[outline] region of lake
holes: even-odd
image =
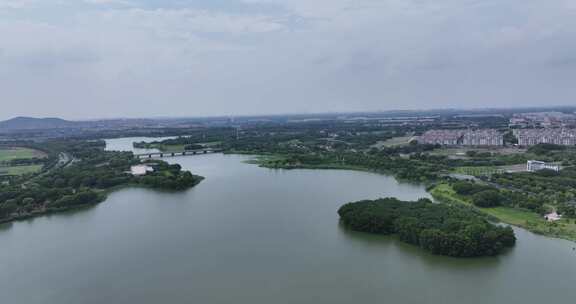
[[[89,209],[45,216],[0,226],[0,303],[46,303],[50,304],[105,303],[287,303],[436,303],[440,304],[465,303],[571,303],[575,298],[576,267],[575,243],[535,235],[517,228],[518,243],[514,249],[499,257],[472,259],[457,259],[432,255],[388,237],[351,232],[339,225],[337,210],[345,202],[391,196],[410,201],[429,196],[422,186],[399,183],[392,177],[363,172],[328,170],[271,170],[244,163],[248,156],[214,154],[165,159],[206,178],[200,185],[186,192],[168,193],[136,188],[124,189],[111,194],[105,202]],[[133,139],[108,140],[108,148],[114,150],[130,150]]]

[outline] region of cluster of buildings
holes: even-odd
[[[523,146],[530,146],[540,144],[572,145],[576,145],[576,129],[554,128],[556,129],[515,129],[513,132],[518,140],[518,145]]]
[[[429,130],[419,137],[418,142],[424,144],[436,144],[453,146],[454,145],[458,145],[461,138],[462,138],[463,132],[462,130]]]
[[[429,130],[419,137],[418,141],[423,144],[436,144],[448,146],[504,146],[504,134],[494,129],[480,129],[478,130]],[[518,145],[523,146],[531,146],[541,144],[552,144],[568,146],[576,145],[576,129],[558,128],[540,128],[538,129],[514,129],[513,134],[518,140]]]
[[[455,146],[459,145],[466,146],[504,146],[504,138],[503,134],[493,129],[481,129],[479,130],[431,130],[426,132],[419,138],[419,142],[425,144],[437,144],[451,146]]]
[[[572,126],[576,126],[576,115],[574,114],[558,112],[535,112],[533,113],[520,113],[516,114],[511,118],[509,123],[511,127],[532,128],[540,127],[547,128],[555,128]]]

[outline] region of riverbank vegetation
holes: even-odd
[[[542,198],[531,196],[521,192],[515,192],[508,190],[498,190],[490,186],[472,184],[468,182],[456,182],[454,183],[442,183],[435,186],[430,191],[435,200],[444,204],[465,206],[473,209],[487,216],[492,220],[510,224],[521,227],[538,234],[570,240],[576,241],[576,221],[573,216],[566,214],[558,221],[546,221],[545,214],[556,209],[555,205],[549,203],[549,201]],[[483,201],[486,196],[494,196],[491,201],[487,204]]]
[[[143,176],[133,176],[130,172],[130,167],[141,162],[130,152],[120,152],[104,151],[105,143],[101,141],[75,141],[70,140],[44,143],[44,148],[50,151],[49,155],[60,155],[54,164],[47,162],[45,171],[34,175],[10,179],[0,185],[0,221],[8,221],[58,211],[92,205],[104,200],[107,193],[120,187],[131,186],[140,186],[163,190],[178,191],[184,190],[194,186],[201,181],[202,177],[194,175],[181,169],[180,165],[171,165],[159,160],[149,161],[147,165],[153,167],[155,171]]]
[[[456,257],[467,257],[494,256],[515,245],[516,239],[513,230],[509,227],[501,227],[490,223],[483,217],[467,208],[445,204],[435,204],[425,198],[415,202],[406,202],[391,198],[386,198],[372,201],[363,201],[347,204],[341,207],[338,212],[343,223],[352,230],[387,235],[397,235],[400,240],[417,246],[434,254]]]

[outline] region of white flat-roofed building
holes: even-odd
[[[555,164],[545,163],[547,162],[533,160],[529,160],[527,163],[527,171],[530,172],[534,172],[546,169],[551,170],[558,172],[560,171],[560,166]]]
[[[140,176],[148,174],[149,172],[153,172],[154,170],[155,169],[151,167],[146,165],[136,165],[131,167],[131,174],[135,176]]]

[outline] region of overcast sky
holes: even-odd
[[[492,107],[554,105],[576,105],[576,0],[37,0],[0,0],[0,120],[16,116],[56,116],[72,119],[118,117],[189,116],[439,108],[454,107]]]

